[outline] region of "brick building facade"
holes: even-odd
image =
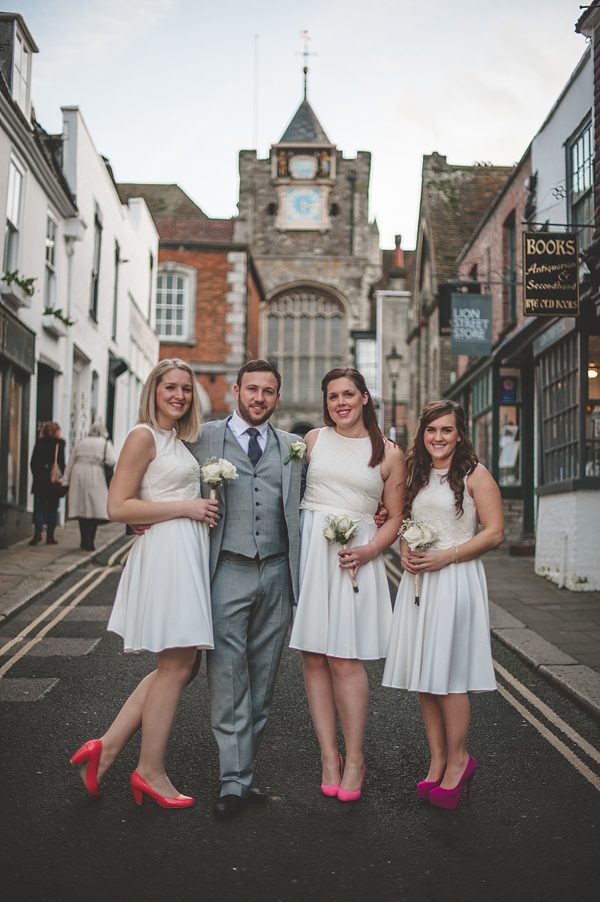
[[[258,310],[263,297],[262,286],[246,244],[233,241],[233,220],[210,219],[177,185],[140,185],[120,184],[119,190],[122,197],[141,196],[146,200],[160,237],[157,271],[157,292],[154,301],[154,320],[160,339],[160,358],[179,357],[190,364],[200,383],[204,415],[209,418],[222,418],[235,407],[232,389],[238,369],[248,360],[258,356]]]

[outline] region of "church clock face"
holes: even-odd
[[[297,188],[288,188],[286,198],[286,218],[288,222],[303,223],[317,223],[321,216],[321,200],[318,188],[299,187]]]

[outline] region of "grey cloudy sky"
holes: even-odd
[[[413,245],[417,219],[422,155],[437,150],[457,165],[485,161],[509,166],[520,158],[585,50],[585,39],[573,31],[580,14],[579,3],[566,0],[307,0],[284,3],[278,0],[76,0],[22,0],[11,7],[23,15],[40,51],[34,58],[33,100],[38,120],[49,133],[61,131],[60,106],[79,105],[99,152],[110,158],[117,180],[125,182],[177,182],[210,216],[226,218],[236,214],[239,149],[253,147],[255,38],[258,34],[258,152],[263,157],[282,134],[302,98],[302,28],[310,32],[309,99],[331,141],[348,157],[360,150],[372,151],[371,214],[379,223],[382,247],[392,247],[394,234],[402,233],[405,248]]]

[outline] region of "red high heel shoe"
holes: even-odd
[[[424,800],[429,801],[430,797],[430,791],[440,786],[443,778],[443,774],[440,779],[435,781],[422,781],[417,784],[416,789],[418,798]]]
[[[103,794],[98,785],[97,776],[98,766],[102,750],[102,740],[98,739],[87,741],[70,759],[71,764],[75,766],[81,765],[80,773],[86,788],[90,793],[96,797],[102,797]]]
[[[462,776],[456,787],[449,789],[442,789],[441,786],[431,790],[429,798],[431,804],[438,807],[448,809],[455,809],[458,805],[462,792],[465,783],[467,783],[467,805],[470,804],[470,800],[473,781],[477,765],[475,759],[469,756],[468,763]]]
[[[340,771],[340,782],[336,785],[330,785],[323,782],[321,784],[321,792],[329,797],[335,797],[337,796],[343,774],[344,766],[341,754],[338,752]]]
[[[361,781],[359,789],[354,791],[345,790],[340,787],[337,794],[338,801],[346,802],[357,801],[361,797],[362,789],[366,772],[366,767],[363,763]]]
[[[161,807],[168,808],[180,808],[189,807],[194,804],[194,798],[180,794],[173,798],[162,796],[150,787],[145,780],[141,777],[136,768],[131,777],[131,785],[135,801],[138,805],[142,805],[142,797],[144,793],[156,801]]]

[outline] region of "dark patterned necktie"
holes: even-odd
[[[253,427],[246,429],[247,433],[250,437],[248,448],[248,455],[254,468],[255,468],[262,454],[262,452],[258,440],[259,430]]]

